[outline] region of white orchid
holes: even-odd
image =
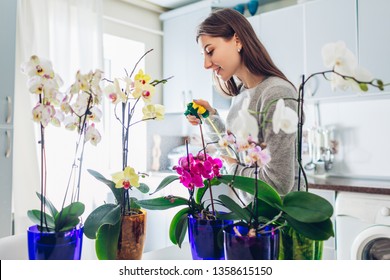
[[[337,74],[340,74],[345,76],[352,77],[359,81],[368,82],[374,78],[370,72],[359,65],[358,66],[358,61],[354,54],[348,49],[343,41],[339,41],[334,43],[329,43],[323,46],[322,50],[322,54],[324,65],[338,73],[331,73],[331,78],[330,76],[332,90],[339,89],[344,91],[351,87],[357,90],[363,90],[360,86],[354,79],[350,78],[346,78]]]
[[[285,106],[285,103],[283,99],[279,99],[276,104],[276,107],[273,116],[272,120],[273,130],[275,134],[279,133],[280,129],[281,130],[288,134],[297,132],[298,117],[297,114],[294,110],[290,108]]]
[[[230,128],[231,131],[234,132],[235,136],[236,136],[238,141],[239,141],[243,140],[247,142],[248,136],[251,136],[253,139],[253,141],[257,142],[257,139],[259,130],[258,123],[255,117],[248,112],[249,104],[249,98],[245,98],[243,102],[241,109],[237,112],[238,116],[237,117],[233,122]]]
[[[84,141],[86,142],[90,141],[95,147],[101,140],[101,136],[99,132],[95,127],[93,123],[92,125],[88,126],[85,137]]]

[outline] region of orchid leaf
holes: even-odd
[[[175,207],[184,205],[188,205],[188,199],[176,196],[164,196],[166,197],[161,197],[152,199],[144,200],[138,200],[137,203],[140,206],[146,209],[153,210],[163,210]]]
[[[151,195],[163,189],[167,186],[174,181],[179,179],[180,178],[176,175],[172,175],[165,177],[160,183],[156,190],[153,192],[149,194]]]
[[[84,227],[84,233],[88,238],[93,239],[97,238],[97,233],[100,227],[104,225],[110,225],[112,226],[117,224],[120,220],[121,212],[120,213],[121,208],[120,205],[112,204],[104,204],[94,210],[88,217],[85,222]]]
[[[182,209],[176,213],[172,220],[170,224],[169,232],[169,236],[172,243],[179,246],[180,247],[184,239],[185,234],[187,230],[187,219],[191,209],[187,207]]]
[[[89,169],[88,168],[88,172],[98,180],[102,182],[108,186],[111,190],[117,202],[120,203],[122,200],[122,189],[120,188],[116,188],[114,182],[105,178],[104,176],[96,171]]]
[[[284,197],[283,201],[283,205],[278,208],[283,211],[296,220],[301,222],[310,223],[320,222],[324,221],[329,218],[333,215],[333,207],[328,201],[321,197],[312,193],[307,192],[303,191],[295,191],[289,193]]]
[[[241,206],[232,199],[226,195],[220,195],[219,198],[222,202],[226,208],[228,208],[231,212],[236,214],[238,218],[239,219],[248,222],[250,222],[251,217],[250,213],[247,209],[243,208],[241,208]]]
[[[204,196],[204,195],[208,189],[209,188],[208,185],[207,180],[205,180],[205,186],[202,188],[195,188],[194,195],[194,199],[197,204],[199,204],[201,203]]]
[[[37,210],[33,209],[35,210],[30,210],[27,212],[27,216],[29,217],[31,221],[39,226],[40,226],[41,222],[41,213],[43,213],[39,210]],[[45,229],[46,225],[47,225],[48,228],[53,229],[55,228],[54,219],[53,217],[45,213],[44,212],[43,221],[42,225]]]
[[[54,217],[58,214],[58,211],[49,199],[43,195],[39,194],[41,193],[36,192],[37,195],[40,200],[44,202],[44,205],[48,207],[50,212],[53,218]]]
[[[120,231],[121,225],[120,219],[118,222],[112,225],[108,224],[103,224],[99,229],[96,236],[95,247],[96,254],[99,260],[114,260],[116,259],[118,243]]]
[[[232,188],[239,189],[248,193],[254,195],[255,178],[239,176],[227,175],[223,175],[217,179],[223,183],[228,185],[233,183]],[[261,180],[257,180],[258,186],[258,199],[262,200],[272,206],[278,205],[282,205],[282,201],[279,195],[275,189],[268,184]],[[234,177],[234,181],[232,181],[233,179]]]
[[[80,221],[79,217],[84,213],[85,207],[83,203],[79,202],[74,202],[69,205],[61,210],[55,217],[54,219],[55,223],[55,230],[56,232],[65,231],[70,229],[76,226]]]
[[[334,236],[333,226],[332,221],[328,219],[324,221],[316,223],[307,223],[301,222],[295,219],[287,214],[283,214],[284,217],[287,221],[289,226],[293,228],[299,233],[305,236],[310,239],[315,240],[326,240]]]
[[[130,197],[129,200],[130,198],[130,209],[135,210],[141,209],[141,207],[138,203],[138,199],[134,197]]]
[[[150,190],[149,186],[144,183],[140,183],[140,186],[135,189],[138,189],[141,193],[145,193],[144,194],[149,192]]]

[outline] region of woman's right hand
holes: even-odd
[[[215,114],[215,112],[216,110],[210,105],[208,101],[200,99],[194,99],[193,102],[203,107],[207,110],[208,110],[211,115]],[[190,124],[194,125],[198,125],[200,122],[200,120],[196,117],[192,115],[187,115],[187,120],[188,120]]]

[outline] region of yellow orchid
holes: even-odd
[[[143,84],[148,84],[151,79],[151,78],[148,74],[144,74],[143,70],[141,68],[138,73],[134,76],[136,77],[134,78],[137,83],[137,81]]]
[[[143,114],[143,119],[151,119],[160,120],[164,119],[165,109],[163,105],[157,104],[149,104],[145,106],[144,106],[142,110]]]
[[[128,189],[131,187],[139,187],[139,176],[135,171],[133,167],[127,166],[124,171],[118,172],[113,174],[112,177],[116,185],[114,186],[117,188],[121,188]]]

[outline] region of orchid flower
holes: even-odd
[[[128,189],[132,187],[138,187],[140,186],[139,181],[139,176],[135,171],[133,167],[127,166],[123,171],[112,174],[112,177],[116,188],[121,188]]]
[[[276,104],[276,107],[272,119],[273,131],[276,135],[281,130],[288,134],[297,132],[298,117],[296,113],[292,108],[286,107],[283,99],[279,99]]]
[[[149,119],[162,120],[164,119],[165,109],[163,105],[157,104],[146,104],[142,109],[143,114],[143,118],[141,119]]]
[[[94,146],[98,146],[97,145],[101,140],[101,136],[98,130],[96,129],[94,124],[91,125],[86,128],[86,133],[84,141],[86,142],[90,141]]]
[[[242,107],[238,112],[237,111],[238,115],[237,117],[233,122],[230,128],[230,130],[234,132],[235,136],[240,140],[238,141],[244,140],[245,142],[248,137],[248,136],[252,136],[257,143],[257,139],[259,130],[258,123],[255,117],[249,113],[248,109],[249,107],[249,98],[246,98],[243,102]]]
[[[359,65],[358,66],[358,61],[354,54],[348,49],[343,41],[339,41],[334,43],[329,43],[323,46],[322,51],[323,62],[326,67],[331,68],[336,72],[342,75],[346,76],[353,77],[357,80],[367,82],[371,81],[373,78],[372,74],[367,70]],[[331,73],[331,84],[332,90],[338,89],[347,90],[350,86],[357,90],[361,90],[360,85],[354,80],[349,78],[345,78],[335,73]]]

